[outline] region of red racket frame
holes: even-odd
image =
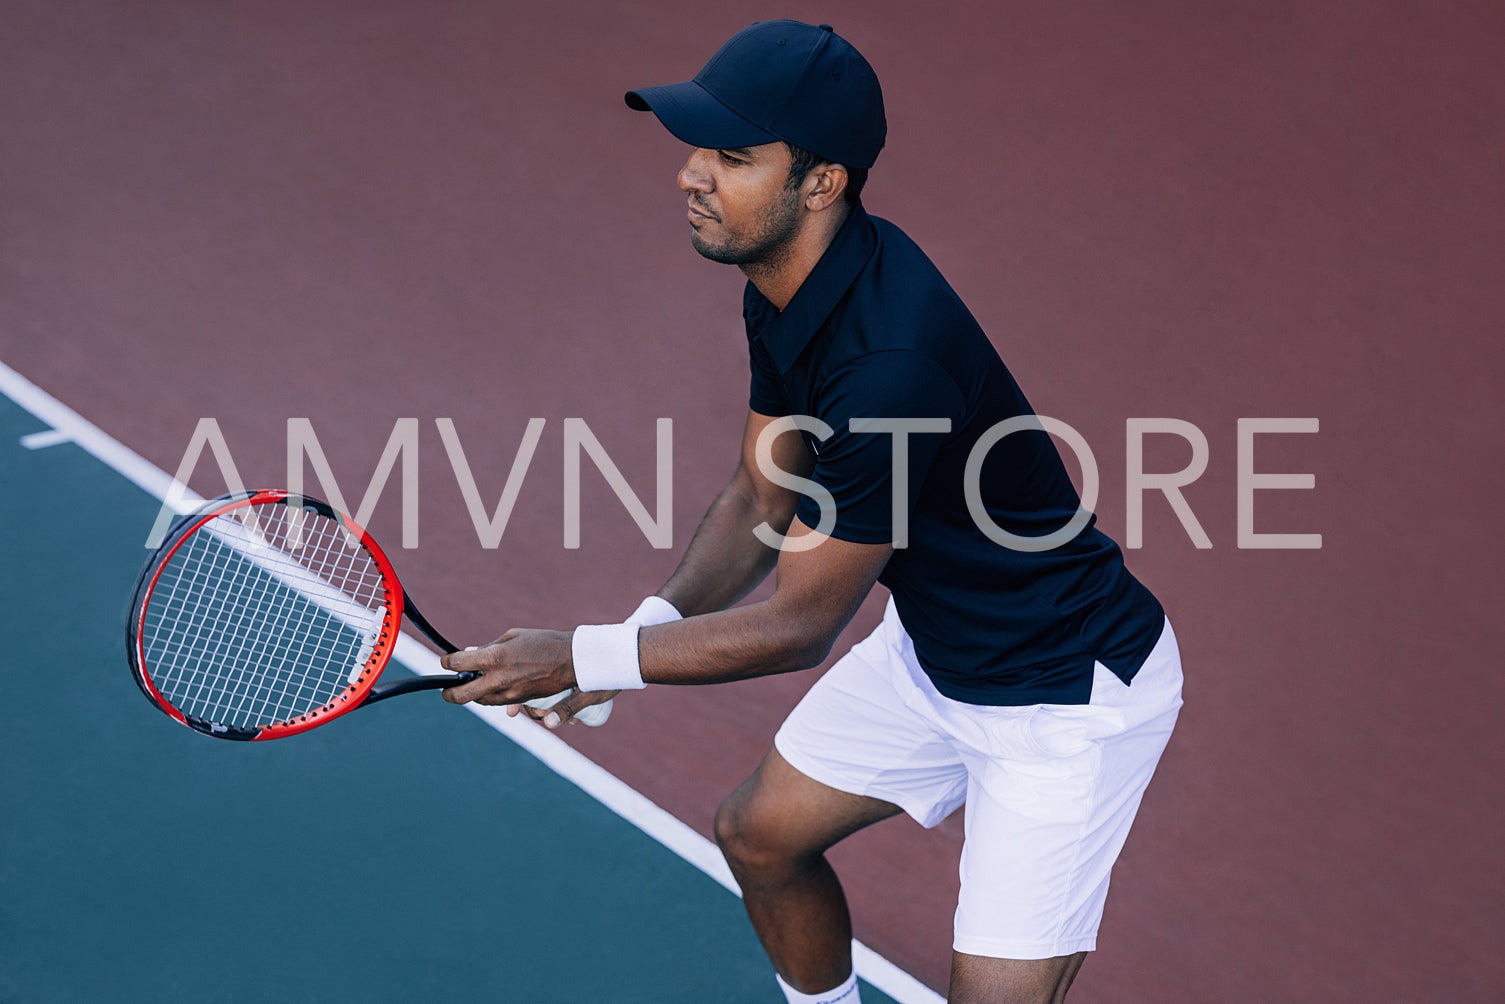
[[[264,489],[215,499],[176,524],[142,569],[133,596],[127,631],[127,646],[134,678],[149,700],[169,717],[198,732],[219,738],[252,741],[280,738],[305,732],[343,715],[356,708],[401,693],[456,685],[474,678],[474,674],[454,674],[408,678],[376,688],[376,682],[394,652],[404,612],[436,645],[450,653],[457,648],[433,629],[408,599],[389,560],[375,540],[352,519],[321,500],[276,489]],[[381,626],[372,650],[353,683],[327,703],[292,720],[256,728],[228,726],[187,715],[167,700],[153,683],[146,664],[143,633],[147,606],[164,568],[184,542],[211,520],[246,508],[269,504],[296,505],[338,520],[355,541],[371,555],[380,572],[385,593]]]

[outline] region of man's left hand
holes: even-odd
[[[489,645],[443,656],[440,663],[450,672],[473,672],[481,674],[476,680],[442,691],[445,700],[457,704],[473,702],[485,705],[517,705],[527,700],[549,696],[572,689],[575,683],[572,659],[572,632],[535,629],[511,629]]]

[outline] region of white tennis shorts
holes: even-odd
[[[954,949],[964,954],[1013,959],[1041,959],[1094,949],[1112,868],[1182,706],[1180,657],[1170,623],[1129,687],[1098,663],[1089,704],[992,707],[963,704],[939,694],[919,666],[913,648],[890,599],[883,623],[819,679],[776,734],[775,747],[791,766],[828,787],[895,803],[925,827],[932,827],[965,802],[965,840],[961,856],[961,892],[955,916]]]

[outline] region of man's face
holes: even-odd
[[[787,186],[791,154],[783,142],[744,148],[718,150],[695,148],[678,176],[678,185],[688,196],[692,246],[704,257],[726,264],[742,265],[775,263],[785,252],[799,228],[803,188]]]

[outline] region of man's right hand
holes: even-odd
[[[610,703],[621,691],[584,692],[572,688],[562,699],[545,698],[520,705],[510,705],[505,708],[508,716],[515,716],[520,712],[552,730],[566,724],[581,723],[577,717],[584,709],[606,704],[605,714],[610,715]],[[597,725],[604,724],[605,716],[600,721],[590,723]]]

